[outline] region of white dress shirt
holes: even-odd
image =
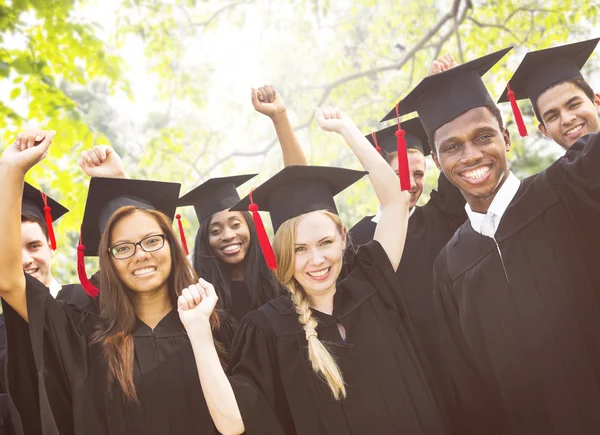
[[[472,227],[475,231],[485,236],[493,238],[503,215],[519,189],[521,181],[511,172],[496,194],[486,214],[474,212],[470,207],[468,203],[465,206],[466,211]]]
[[[50,294],[55,298],[62,288],[62,287],[58,282],[57,280],[53,278],[53,279],[48,288],[49,288]]]
[[[378,206],[378,210],[376,214],[371,220],[373,222],[378,224],[382,211],[380,206]],[[409,218],[411,217],[414,212],[416,207],[414,207],[410,210],[409,214]]]

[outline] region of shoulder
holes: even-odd
[[[247,314],[242,321],[242,326],[245,328],[252,326],[260,330],[265,333],[278,337],[295,334],[301,331],[294,305],[289,296],[281,296],[267,303],[258,309]]]

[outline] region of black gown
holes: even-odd
[[[255,309],[255,307],[245,281],[232,281],[230,286],[232,303],[230,308],[226,310],[238,323],[249,312]]]
[[[23,425],[29,423],[23,415],[36,416],[27,408],[27,400],[31,399],[32,378],[20,376],[22,364],[29,363],[27,356],[33,349],[34,369],[38,375],[40,415],[43,434],[128,435],[176,435],[217,433],[204,399],[190,342],[175,309],[166,315],[153,330],[138,319],[133,334],[135,347],[134,380],[140,401],[140,406],[127,403],[118,385],[106,386],[107,369],[100,346],[88,343],[99,320],[96,314],[81,311],[63,302],[54,300],[45,286],[33,278],[26,276],[27,303],[30,322],[26,323],[5,303],[7,334],[7,376],[9,392],[22,416]],[[27,435],[38,435],[40,424],[33,422]],[[110,388],[112,397],[106,392]]]
[[[439,253],[455,232],[466,221],[465,200],[459,190],[450,183],[442,172],[438,179],[438,189],[431,192],[430,200],[423,206],[417,207],[409,219],[404,251],[396,274],[405,295],[407,310],[415,326],[417,334],[430,364],[435,367],[440,360],[440,356],[433,300],[433,265]],[[363,245],[373,239],[376,225],[368,215],[351,229],[350,235],[353,244]],[[435,372],[441,371],[439,366]]]
[[[549,435],[600,434],[600,265],[598,251],[600,241],[600,135],[588,135],[580,140],[562,157],[544,171],[521,182],[520,188],[501,219],[494,239],[476,233],[468,220],[457,232],[440,254],[435,266],[435,300],[444,361],[451,371],[450,381],[456,393],[455,403],[461,404],[458,414],[468,422],[475,416],[487,414],[503,421],[503,431],[492,432],[489,427],[479,430],[484,434],[504,433],[512,435],[539,434]]]
[[[8,394],[5,380],[6,348],[6,339],[4,315],[0,313],[0,435],[22,434],[23,430],[17,413]],[[88,296],[79,284],[64,285],[57,295],[57,300],[62,300],[81,309],[90,310],[96,309],[96,301]],[[32,364],[27,368],[25,361],[20,374],[21,378],[28,372],[35,380],[35,368]],[[35,403],[30,402],[28,405],[28,411],[39,408]],[[37,398],[37,392],[32,395],[31,400],[35,401]],[[29,356],[26,360],[33,361]]]
[[[320,339],[328,344],[341,369],[347,387],[347,398],[339,403],[335,401],[327,385],[314,373],[308,360],[306,338],[291,300],[286,297],[279,297],[247,315],[240,325],[234,339],[230,368],[232,383],[245,425],[247,434],[374,434],[446,434],[447,420],[438,409],[439,395],[429,387],[430,382],[422,365],[424,358],[419,346],[413,346],[417,339],[411,322],[408,318],[393,269],[381,245],[374,241],[358,250],[355,268],[348,277],[338,283],[332,316],[313,311],[319,323],[317,330]],[[346,341],[342,340],[337,325],[338,321],[346,330]]]

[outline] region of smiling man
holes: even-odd
[[[441,252],[434,266],[435,286],[434,295],[444,366],[448,371],[447,393],[452,395],[454,419],[461,428],[457,433],[504,434],[519,435],[549,433],[556,435],[600,433],[600,321],[600,275],[597,265],[597,250],[600,240],[597,224],[600,219],[600,138],[595,133],[580,140],[544,172],[520,181],[509,170],[506,154],[511,145],[510,136],[480,77],[506,50],[473,61],[423,80],[400,104],[401,113],[416,109],[427,131],[436,164],[451,182],[460,189],[467,202],[468,221],[460,227]]]
[[[538,129],[547,137],[567,149],[585,134],[600,132],[600,94],[595,93],[583,77],[580,71],[593,52],[600,38],[532,52],[526,55],[508,83],[516,100],[529,98],[538,122]],[[510,101],[508,86],[498,102]]]

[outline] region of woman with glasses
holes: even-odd
[[[227,434],[242,433],[244,429],[232,389],[222,367],[226,360],[222,345],[212,337],[219,325],[219,317],[214,309],[217,298],[211,285],[197,278],[171,228],[171,222],[180,188],[178,183],[98,178],[92,178],[83,224],[78,269],[86,293],[98,297],[99,313],[84,312],[52,298],[46,288],[34,278],[23,273],[20,255],[20,227],[21,193],[26,172],[45,156],[55,133],[44,133],[42,142],[34,144],[34,137],[20,137],[5,150],[0,160],[0,244],[0,291],[6,316],[8,348],[7,375],[9,392],[22,419],[26,434],[146,435],[223,433]],[[94,287],[85,277],[83,252],[100,256],[99,288]],[[34,361],[39,382],[17,383],[23,365]],[[21,359],[29,349],[30,362]],[[32,411],[39,402],[39,412]]]

